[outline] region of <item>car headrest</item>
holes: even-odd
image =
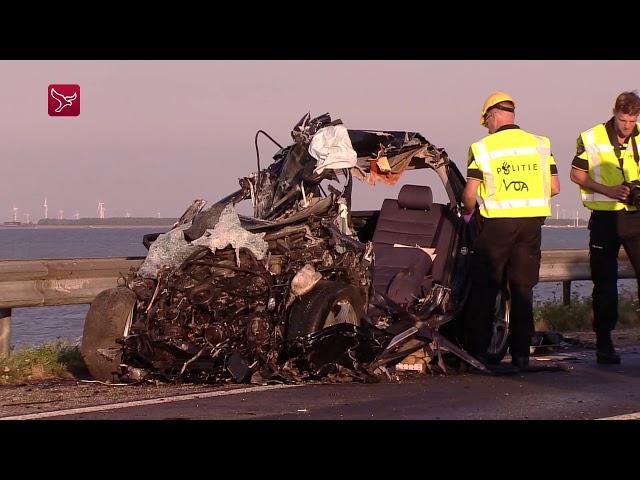
[[[433,196],[431,188],[429,186],[409,185],[404,185],[401,189],[398,196],[398,207],[413,210],[430,210],[433,202]]]

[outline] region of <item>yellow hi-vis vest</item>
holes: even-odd
[[[550,142],[548,138],[534,135],[516,128],[499,131],[486,137],[471,145],[474,159],[468,168],[476,168],[482,171],[483,178],[478,191],[480,215],[487,218],[506,218],[545,217],[550,215],[551,179],[550,166],[556,164],[550,152]]]
[[[620,167],[620,163],[613,148],[604,125],[600,124],[580,134],[585,149],[585,153],[589,166],[588,175],[594,181],[607,186],[614,186],[622,184],[624,180],[631,181],[639,179],[639,169],[633,157],[632,141],[629,139],[627,150],[621,153],[623,160],[624,178]],[[636,208],[620,202],[605,195],[580,187],[581,196],[584,206],[592,210],[616,211],[624,209],[631,210],[636,210]],[[640,147],[640,134],[635,137],[636,144]]]

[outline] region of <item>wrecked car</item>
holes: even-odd
[[[84,325],[81,352],[91,374],[99,380],[136,382],[150,380],[205,382],[293,382],[336,378],[366,381],[390,374],[387,368],[420,347],[426,349],[439,369],[446,370],[442,354],[447,352],[484,371],[486,367],[464,351],[460,332],[470,285],[467,272],[470,243],[476,234],[472,224],[463,222],[461,201],[465,180],[447,153],[416,132],[348,129],[328,113],[312,119],[308,113],[290,131],[294,143],[283,147],[261,129],[256,135],[257,171],[239,180],[239,188],[206,209],[206,201],[197,199],[167,233],[146,235],[143,241],[149,252],[141,266],[123,278],[120,286],[100,293],[91,305]],[[353,181],[396,183],[406,170],[429,169],[445,189],[449,202],[436,204],[425,174],[425,185],[404,185],[396,198],[384,200],[379,211],[352,211]],[[498,362],[506,353],[509,312],[508,291],[498,296],[490,355]],[[257,139],[262,133],[279,147],[269,166],[261,168]],[[253,215],[239,215],[235,205],[250,200]]]

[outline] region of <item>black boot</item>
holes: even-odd
[[[621,364],[621,359],[614,347],[611,337],[610,332],[606,332],[604,333],[597,333],[596,336],[597,350],[596,355],[598,364]]]
[[[512,359],[511,364],[521,370],[525,370],[529,368],[529,356],[527,355],[523,355],[521,356],[513,356]]]
[[[516,344],[512,338],[509,348],[510,353],[512,358],[511,363],[512,365],[520,370],[526,370],[529,368],[530,352],[530,340],[528,337],[526,342],[521,341]]]

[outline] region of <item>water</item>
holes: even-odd
[[[145,256],[147,252],[142,243],[143,234],[167,231],[162,227],[146,227],[144,228],[0,228],[0,259],[64,258],[77,257],[106,257]],[[56,307],[19,308],[13,309],[12,330],[12,345],[19,347],[25,345],[33,345],[59,338],[75,340],[82,335],[84,319],[88,310],[88,305],[72,305]],[[587,228],[543,228],[542,243],[542,250],[552,249],[587,248],[589,235]],[[534,301],[538,304],[543,301],[562,298],[562,287],[560,283],[541,283],[534,290]],[[587,296],[591,294],[592,285],[590,281],[572,283],[572,291],[581,296]],[[635,280],[620,280],[620,290],[635,295],[637,291]]]
[[[544,227],[542,230],[542,242],[541,246],[542,250],[565,249],[584,249],[588,248],[589,232],[588,228],[566,228]]]

